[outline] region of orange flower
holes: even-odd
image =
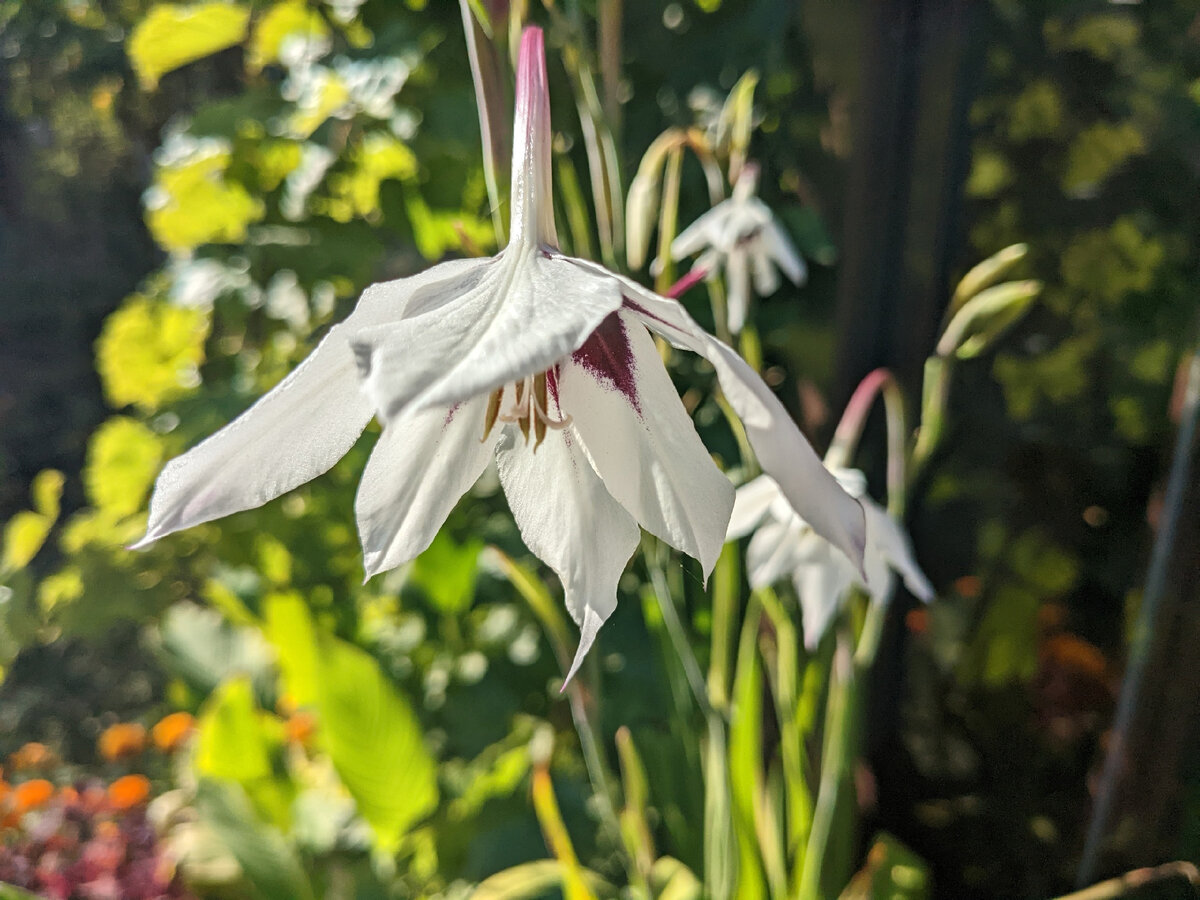
[[[982,590],[982,581],[980,577],[975,575],[965,575],[960,577],[953,582],[953,586],[956,592],[966,599],[973,599],[978,597]]]
[[[108,797],[111,804],[115,809],[126,810],[143,803],[150,795],[151,786],[149,781],[145,776],[135,774],[124,776],[113,782],[108,789]]]
[[[1106,676],[1108,663],[1103,653],[1096,647],[1083,639],[1071,634],[1063,633],[1049,638],[1044,641],[1041,648],[1043,660],[1055,663],[1065,668],[1074,670],[1086,676],[1101,680]]]
[[[55,789],[51,782],[44,779],[35,779],[16,786],[13,792],[13,803],[14,811],[19,814],[34,809],[43,805],[53,797]]]
[[[53,767],[57,761],[54,753],[46,745],[36,742],[28,742],[11,755],[9,761],[13,769],[20,771],[24,770],[45,769]]]
[[[316,730],[316,719],[312,714],[304,711],[299,711],[289,717],[286,724],[286,733],[288,741],[308,746]]]
[[[918,607],[912,609],[905,614],[905,622],[908,630],[915,634],[924,634],[928,632],[930,617],[927,607]]]
[[[113,761],[138,755],[144,749],[146,741],[146,731],[142,725],[134,723],[118,723],[106,729],[100,736],[98,743],[98,748],[102,757],[109,761]]]
[[[192,732],[195,724],[193,716],[186,712],[176,712],[166,716],[153,726],[152,737],[155,744],[161,751],[169,753],[177,750],[185,743]]]

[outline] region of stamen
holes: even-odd
[[[513,383],[514,400],[507,408],[503,408],[503,396],[505,388],[497,389],[489,398],[488,410],[485,417],[484,440],[488,436],[497,421],[518,426],[528,445],[532,431],[535,452],[544,441],[549,430],[560,430],[571,424],[571,417],[564,414],[562,418],[555,418],[549,411],[548,375],[543,372]]]
[[[481,439],[481,443],[487,440],[498,419],[504,391],[503,386],[492,392],[489,398],[485,419],[483,435]]]

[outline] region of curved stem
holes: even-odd
[[[867,375],[855,390],[838,425],[825,459],[826,465],[831,468],[845,468],[850,464],[858,445],[870,409],[877,396],[882,395],[885,409],[887,432],[887,470],[888,510],[894,516],[902,516],[906,497],[906,466],[907,420],[903,394],[890,370],[879,368]]]

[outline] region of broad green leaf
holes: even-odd
[[[300,707],[316,707],[319,701],[320,663],[318,657],[317,637],[307,606],[298,595],[291,593],[280,593],[269,596],[263,604],[266,623],[265,635],[276,651],[286,694],[293,703]]]
[[[258,819],[246,793],[238,784],[202,778],[198,786],[195,805],[202,821],[209,826],[237,861],[256,898],[263,900],[309,900],[313,895],[300,860],[279,830],[263,823]]]
[[[198,368],[205,358],[205,342],[209,328],[208,318],[200,310],[183,308],[135,294],[106,319],[96,344],[97,366],[107,400],[116,408],[135,404],[149,413],[191,391],[198,382]]]
[[[107,420],[96,431],[89,442],[83,478],[89,500],[98,510],[118,518],[131,515],[139,510],[158,472],[163,455],[161,438],[145,425],[134,419],[118,416]]]
[[[271,758],[273,740],[264,726],[249,678],[235,677],[221,685],[203,707],[197,721],[195,765],[200,775],[245,783],[272,775]]]
[[[382,672],[377,661],[360,649],[326,636],[320,643],[319,737],[346,787],[356,802],[360,813],[374,831],[380,850],[392,853],[410,827],[437,808],[438,794],[435,764],[424,744],[419,722],[408,703]]]
[[[239,43],[245,36],[250,11],[245,7],[227,2],[209,2],[190,5],[161,3],[153,6],[134,28],[128,42],[127,49],[131,63],[143,87],[153,89],[163,74]]]
[[[484,546],[482,541],[472,538],[459,545],[442,530],[436,537],[428,549],[418,556],[412,568],[411,581],[421,588],[439,611],[451,615],[465,612],[473,603],[480,553]]]
[[[256,22],[248,49],[247,66],[251,72],[258,72],[266,65],[276,62],[280,59],[280,52],[286,40],[293,38],[323,45],[329,40],[330,30],[319,11],[303,0],[284,0],[270,7]]]
[[[211,139],[184,160],[158,168],[153,188],[147,193],[145,218],[152,235],[165,250],[177,252],[187,251],[206,243],[242,244],[246,239],[248,225],[264,216],[264,203],[250,195],[242,185],[227,181],[224,176],[230,162],[230,153],[219,140]]]
[[[202,695],[210,693],[231,676],[250,675],[260,697],[265,693],[271,664],[270,651],[257,628],[238,627],[225,622],[217,611],[188,603],[178,603],[171,607],[163,617],[160,627],[161,652],[168,670],[185,681]]]
[[[1116,123],[1101,121],[1087,128],[1076,135],[1069,149],[1066,170],[1062,180],[1063,190],[1069,195],[1089,194],[1102,182],[1131,158],[1146,151],[1146,139],[1136,125],[1127,121]]]
[[[437,808],[438,793],[435,764],[424,744],[420,725],[408,702],[384,674],[377,661],[363,650],[314,629],[307,608],[299,598],[280,595],[267,603],[267,632],[278,654],[286,688],[296,702],[317,709],[318,738],[362,816],[374,831],[379,850],[394,854],[411,826]]]

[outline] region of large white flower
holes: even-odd
[[[764,474],[738,488],[727,537],[732,540],[753,532],[747,551],[748,580],[754,588],[766,588],[786,577],[791,577],[800,600],[806,647],[814,648],[824,634],[839,607],[853,587],[863,588],[878,602],[888,602],[895,585],[895,572],[899,573],[908,589],[919,599],[928,603],[934,596],[933,589],[913,557],[910,544],[900,525],[866,494],[866,480],[859,470],[833,469],[833,474],[848,492],[859,499],[866,514],[866,546],[862,573],[798,514],[783,493],[778,482]]]
[[[676,260],[699,253],[695,266],[715,273],[723,265],[728,289],[727,311],[729,331],[735,335],[741,331],[747,318],[752,280],[755,292],[760,296],[770,295],[779,288],[779,269],[796,285],[803,284],[807,276],[806,264],[769,209],[755,194],[759,168],[751,163],[742,169],[730,197],[704,213],[675,238],[670,247],[671,257]]]
[[[517,85],[510,244],[493,258],[447,261],[413,277],[374,285],[297,369],[235,421],[165,467],[157,482],[144,544],[181,529],[262,504],[326,471],[354,444],[373,414],[385,425],[358,487],[356,510],[367,576],[403,564],[426,549],[456,502],[495,457],[505,493],[524,540],[562,579],[569,611],[582,632],[571,676],[615,605],[618,578],[639,542],[638,524],[711,570],[720,552],[733,503],[733,489],[709,457],[677,397],[647,327],[711,360],[729,401],[741,416],[764,469],[775,473],[783,491],[814,526],[852,559],[861,561],[866,531],[861,508],[829,475],[767,387],[732,350],[700,329],[678,304],[589,262],[558,252],[551,200],[550,127],[542,32],[528,27],[522,39]]]

